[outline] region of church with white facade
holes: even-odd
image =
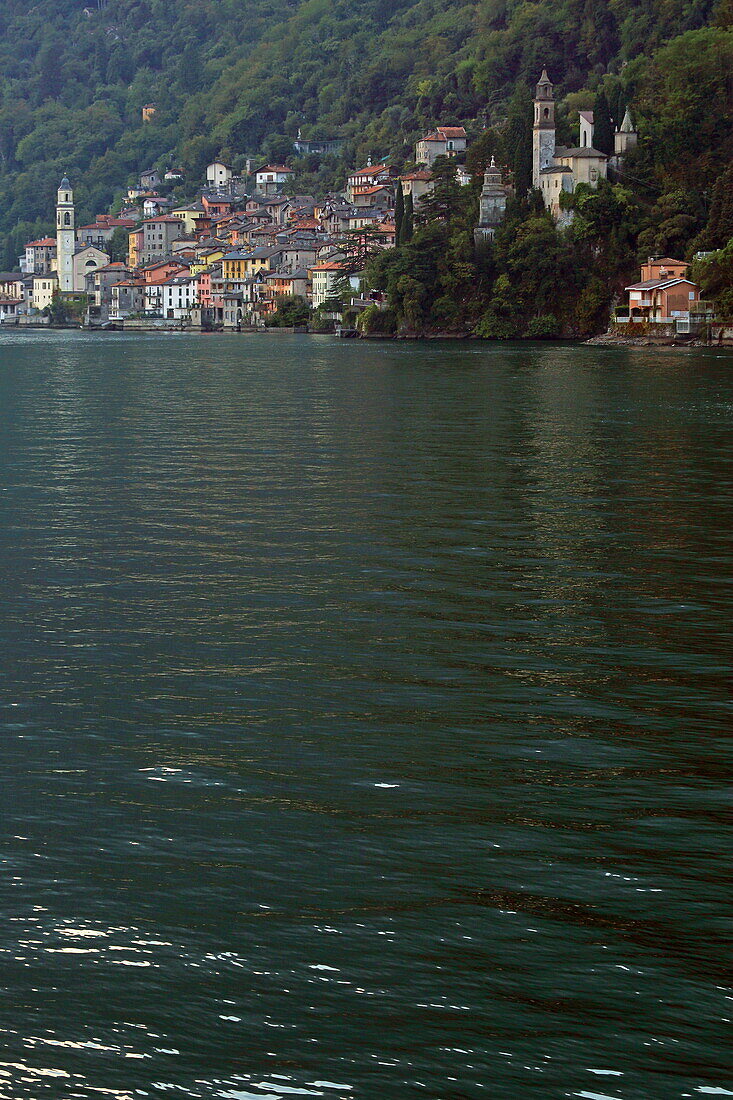
[[[533,129],[533,186],[541,191],[545,206],[557,222],[567,224],[572,218],[571,212],[564,210],[561,201],[562,194],[572,193],[581,182],[594,189],[608,174],[609,161],[616,167],[627,150],[636,144],[636,135],[628,110],[620,128],[615,135],[615,156],[611,158],[593,147],[594,117],[592,111],[580,111],[580,145],[569,148],[556,145],[554,87],[544,69],[535,90]]]

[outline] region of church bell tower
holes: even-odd
[[[64,176],[58,189],[56,213],[57,241],[57,272],[60,293],[72,293],[74,289],[73,259],[75,251],[75,218],[73,192],[68,177]]]
[[[546,69],[544,69],[536,88],[534,104],[533,137],[533,188],[540,188],[541,183],[540,172],[553,163],[555,151],[555,107],[553,85],[548,76]]]

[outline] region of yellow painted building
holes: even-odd
[[[185,232],[187,236],[193,235],[196,231],[198,227],[198,222],[208,216],[203,209],[197,209],[185,205],[171,210],[171,215],[183,221],[185,226]]]
[[[205,270],[222,261],[226,253],[223,248],[213,248],[206,250],[196,257],[190,266],[190,274],[196,275]]]
[[[222,276],[224,280],[240,280],[249,276],[251,272],[247,270],[248,259],[246,253],[236,251],[225,254],[221,257],[222,269]]]
[[[34,308],[40,311],[52,304],[53,298],[58,289],[58,277],[54,274],[36,275],[33,280],[32,303]]]

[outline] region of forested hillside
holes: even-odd
[[[560,137],[571,135],[574,108],[589,104],[601,88],[614,112],[631,102],[643,138],[634,169],[660,224],[673,218],[691,234],[701,229],[719,171],[733,156],[733,0],[270,0],[39,0],[4,0],[0,10],[0,229],[6,266],[28,236],[47,229],[60,173],[71,174],[82,216],[106,210],[140,169],[180,162],[191,184],[198,182],[206,162],[217,153],[240,166],[246,156],[290,157],[295,134],[346,137],[342,161],[299,163],[304,185],[339,183],[346,166],[370,155],[408,161],[413,140],[427,124],[463,121],[476,136],[486,124],[500,126],[515,88],[529,89],[545,64],[558,87]],[[159,108],[153,122],[141,122],[141,107],[152,100]]]

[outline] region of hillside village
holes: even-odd
[[[28,241],[16,272],[0,274],[0,323],[40,325],[74,320],[91,328],[171,327],[238,331],[276,324],[296,326],[309,323],[318,330],[358,324],[359,313],[383,308],[384,294],[371,288],[364,272],[368,260],[409,240],[435,189],[436,179],[450,177],[461,189],[471,186],[472,176],[464,164],[470,141],[464,126],[438,125],[416,142],[413,167],[399,174],[389,163],[369,163],[352,169],[343,191],[319,196],[293,193],[291,167],[271,162],[237,175],[232,167],[218,160],[209,164],[195,200],[178,203],[164,192],[184,180],[180,169],[142,171],[117,214],[99,213],[91,224],[77,225],[72,181],[64,176],[57,191],[56,235]],[[544,70],[534,90],[531,183],[538,200],[559,230],[571,225],[575,214],[566,200],[582,186],[591,192],[607,179],[623,179],[625,155],[637,146],[638,136],[628,108],[614,135],[612,155],[594,148],[594,112],[580,110],[577,146],[567,147],[556,144],[554,87]],[[616,308],[618,323],[642,322],[688,333],[713,317],[684,261],[670,257],[651,257]],[[489,249],[517,190],[514,173],[491,158],[485,169],[473,234],[475,250]],[[295,151],[319,152],[318,143],[303,142],[299,135]],[[143,108],[149,119],[156,111],[150,103]]]

